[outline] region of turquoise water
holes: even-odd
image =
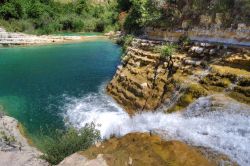
[[[66,97],[73,97],[77,98],[90,93],[95,93],[102,84],[110,80],[114,74],[120,58],[121,51],[120,47],[107,40],[96,41],[71,44],[44,46],[17,48],[0,48],[0,105],[3,105],[4,109],[7,114],[16,118],[23,124],[31,136],[35,136],[40,133],[40,128],[59,129],[63,128],[65,124],[63,116],[63,111],[62,107],[64,106]]]
[[[54,35],[72,36],[94,36],[103,35],[103,33],[99,32],[59,32]]]

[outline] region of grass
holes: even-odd
[[[4,141],[5,142],[9,145],[11,145],[11,144],[16,142],[16,140],[14,136],[12,135],[8,136],[4,131],[0,131],[0,139],[1,137]]]
[[[26,138],[27,141],[29,145],[34,147],[35,146],[34,143],[27,133],[27,131],[25,127],[20,123],[18,123],[18,126],[17,126],[21,135],[25,138]]]

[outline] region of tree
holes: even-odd
[[[166,60],[167,60],[168,77],[171,77],[173,74],[173,68],[174,64],[173,59],[172,57],[176,49],[176,48],[177,47],[172,44],[168,44],[161,46],[160,51],[160,53],[161,59]]]
[[[78,0],[76,1],[75,12],[79,15],[83,14],[83,12],[88,10],[88,1],[86,0]]]
[[[3,5],[1,5],[0,12],[0,16],[1,16],[6,20],[8,20],[12,18],[17,19],[19,19],[23,17],[24,13],[24,8],[21,2],[17,0],[11,0],[11,1],[3,3]]]
[[[157,9],[156,8],[153,1],[149,0],[131,0],[132,6],[125,21],[124,26],[125,30],[129,33],[133,33],[137,34],[140,33],[143,28],[150,23],[160,18],[161,14],[159,10]]]
[[[46,10],[46,6],[43,4],[37,1],[33,3],[29,6],[27,13],[29,18],[35,18],[33,19],[39,18],[43,15]]]

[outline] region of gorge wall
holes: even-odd
[[[203,14],[199,15],[199,19],[197,21],[199,25],[192,25],[192,19],[185,19],[181,22],[181,26],[174,28],[175,30],[171,29],[152,27],[147,27],[145,30],[145,34],[148,39],[157,40],[174,41],[178,41],[179,37],[183,35],[188,36],[191,40],[195,41],[204,42],[212,42],[225,44],[234,45],[250,46],[250,28],[249,24],[242,22],[237,24],[225,25],[230,23],[230,21],[226,22],[227,18],[224,13],[214,13],[214,15]]]
[[[162,41],[140,39],[135,39],[127,49],[122,58],[122,64],[118,68],[116,73],[112,80],[107,87],[107,92],[131,114],[143,111],[152,111],[160,110],[166,112],[172,112],[182,110],[198,98],[216,93],[222,93],[246,104],[250,104],[250,52],[249,48],[236,47],[232,47],[208,43],[195,43],[181,46],[173,56],[174,66],[174,74],[170,76],[167,67],[167,61],[160,58],[160,54],[154,53],[155,46],[164,44],[166,42]]]

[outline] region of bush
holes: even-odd
[[[156,53],[160,53],[160,55],[162,59],[167,59],[165,58],[171,57],[176,50],[176,46],[172,44],[166,44],[155,48],[154,52]]]
[[[45,137],[44,141],[42,144],[44,155],[41,157],[46,160],[50,163],[54,165],[59,163],[61,161],[66,157],[78,151],[87,149],[97,141],[100,140],[100,133],[99,131],[95,129],[95,125],[92,123],[88,125],[87,125],[83,128],[79,130],[79,131],[73,128],[69,128],[66,132],[58,131],[51,137]]]
[[[8,22],[0,25],[5,26],[6,30],[27,31],[33,30],[33,33],[45,34],[52,33],[59,31],[71,31],[75,32],[84,31],[106,31],[114,29],[119,29],[117,22],[118,12],[118,4],[116,0],[112,0],[107,3],[99,4],[91,3],[91,0],[77,0],[73,2],[65,3],[56,2],[52,0],[6,0],[1,2],[0,13],[0,19],[7,21]],[[19,26],[19,21],[21,20],[25,22],[25,26]],[[14,24],[18,24],[17,28]],[[27,30],[22,28],[26,28],[30,28]],[[26,23],[29,22],[30,24]]]
[[[184,35],[180,36],[180,37],[178,41],[178,44],[185,46],[191,44],[192,41],[191,40],[187,35]]]
[[[37,19],[41,17],[45,11],[46,7],[45,5],[39,2],[37,2],[35,3],[30,5],[27,9],[27,14],[29,18]]]
[[[12,0],[14,1],[7,2],[2,5],[1,4],[0,12],[0,16],[5,19],[8,20],[12,18],[18,19],[23,17],[24,13],[24,10],[22,4],[21,5],[20,1],[16,1]]]
[[[132,35],[128,35],[124,36],[120,42],[118,43],[123,46],[123,50],[125,51],[131,44],[134,38],[134,36]]]

